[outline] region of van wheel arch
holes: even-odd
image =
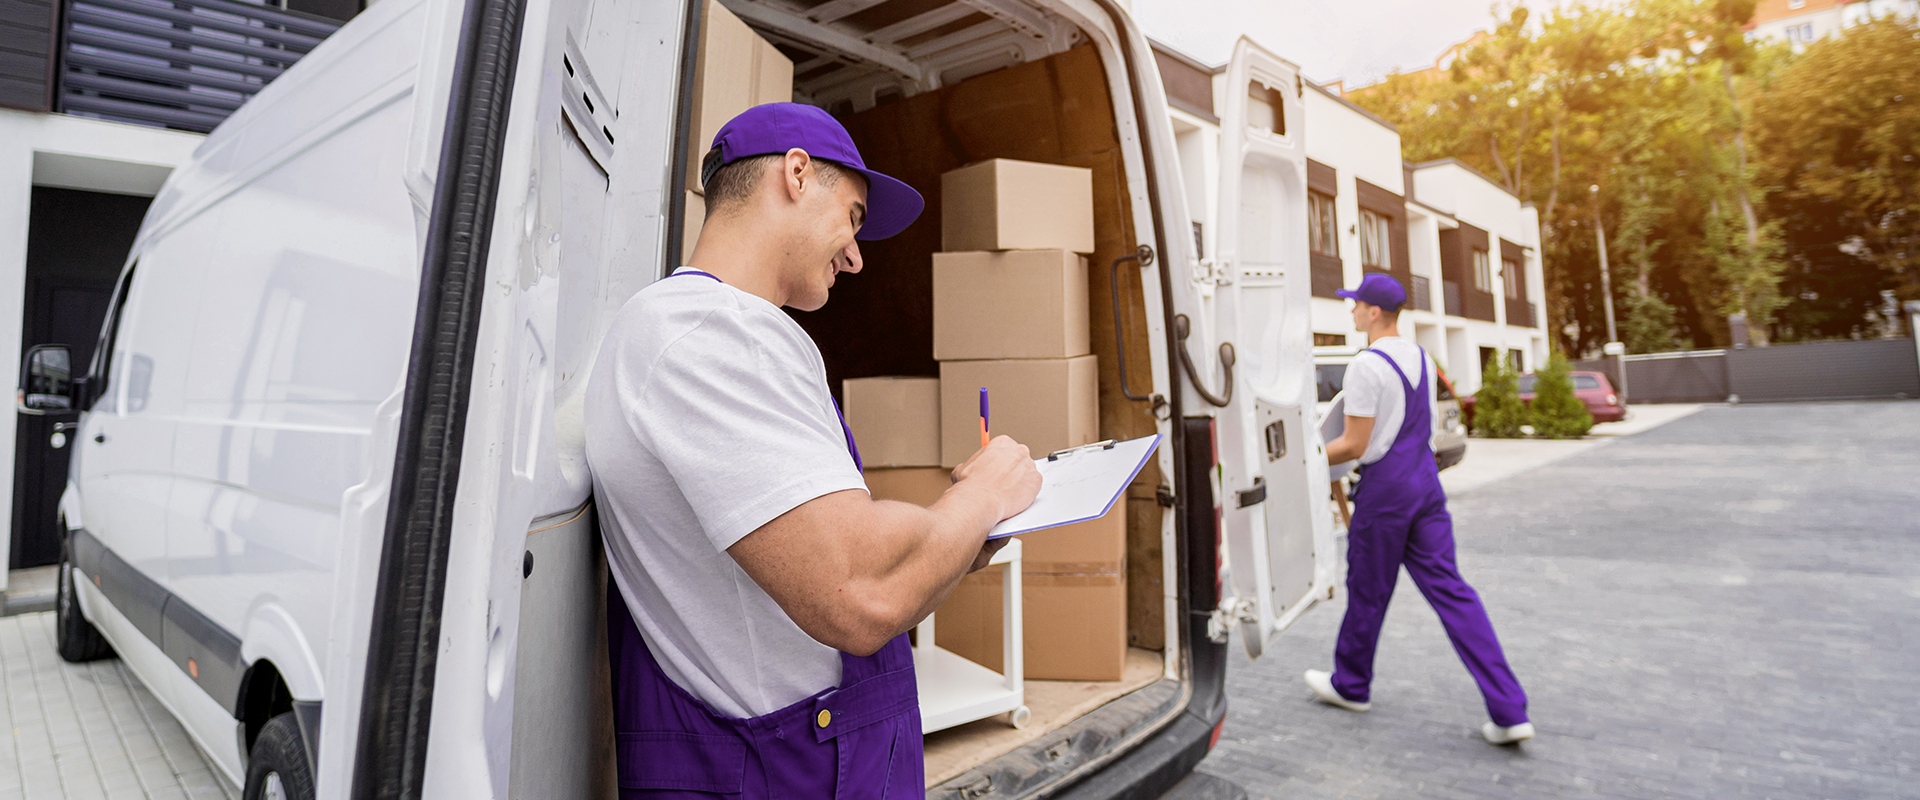
[[[293,710],[293,697],[278,669],[269,659],[259,659],[249,666],[241,681],[235,716],[241,724],[241,751],[244,757],[249,756],[267,722],[274,717]]]

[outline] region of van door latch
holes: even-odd
[[[1208,639],[1215,644],[1224,644],[1228,642],[1230,633],[1233,627],[1238,624],[1257,623],[1254,600],[1250,598],[1228,597],[1222,599],[1220,606],[1213,611],[1208,620]]]
[[[1264,502],[1267,496],[1267,488],[1263,477],[1256,476],[1254,480],[1254,484],[1250,489],[1236,491],[1237,508],[1246,508]]]

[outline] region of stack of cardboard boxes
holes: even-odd
[[[694,80],[688,150],[682,265],[689,261],[706,213],[700,167],[715,135],[726,122],[755,105],[792,101],[793,63],[769,42],[755,34],[743,21],[714,0],[707,0],[702,18]]]
[[[1088,169],[996,159],[949,172],[942,177],[942,250],[933,256],[934,354],[941,367],[937,386],[894,379],[893,396],[904,397],[910,385],[916,407],[924,409],[928,391],[938,391],[938,470],[875,472],[868,481],[876,496],[930,504],[947,485],[947,473],[979,450],[978,392],[989,391],[992,432],[1025,443],[1036,456],[1098,440],[1097,370],[1090,344],[1086,253],[1093,251],[1092,176]],[[1023,536],[1024,667],[1027,678],[1043,680],[1120,680],[1126,652],[1125,508],[1120,504],[1100,520]],[[941,647],[996,670],[1002,662],[1002,568],[969,575],[937,614]],[[852,417],[857,403],[872,406],[850,382],[846,392]],[[857,388],[870,394],[880,383]]]

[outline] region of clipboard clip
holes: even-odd
[[[1056,461],[1062,457],[1082,452],[1097,450],[1112,450],[1116,445],[1116,440],[1110,439],[1085,445],[1058,450],[1051,453],[1046,457],[1048,461]]]

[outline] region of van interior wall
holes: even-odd
[[[865,266],[861,274],[842,278],[824,309],[794,316],[819,344],[835,395],[844,379],[879,376],[938,376],[932,352],[932,254],[941,249],[941,174],[972,163],[1000,157],[1092,169],[1096,249],[1088,259],[1092,344],[1099,366],[1101,437],[1127,440],[1157,431],[1148,403],[1126,399],[1120,385],[1109,271],[1112,260],[1133,252],[1137,244],[1113,108],[1102,63],[1091,45],[1047,57],[841,118],[869,167],[904,180],[927,199],[921,218],[895,238],[861,243]],[[1155,496],[1162,477],[1151,462],[1128,490],[1128,627],[1131,646],[1157,650],[1165,645],[1160,512]],[[1138,270],[1130,263],[1120,270],[1129,373],[1136,393],[1150,388],[1151,365]]]

